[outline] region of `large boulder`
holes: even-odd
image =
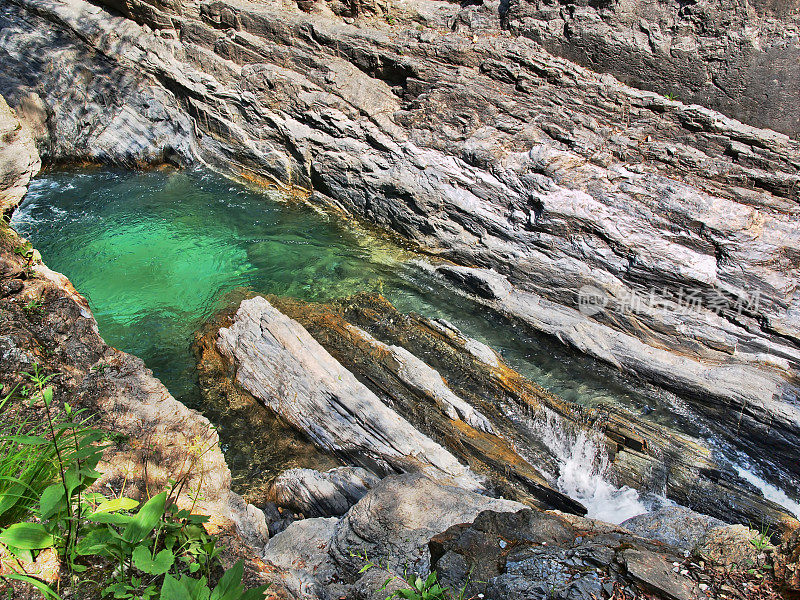
[[[428,542],[433,536],[455,524],[471,522],[481,511],[515,512],[525,507],[521,503],[492,498],[451,485],[447,485],[419,474],[408,475],[388,477],[375,487],[343,517],[338,525],[331,541],[330,553],[344,577],[355,578],[365,562],[359,556],[364,556],[396,573],[402,573],[405,569],[414,573],[426,573],[431,569]]]
[[[636,516],[622,522],[621,526],[642,537],[659,540],[671,545],[689,550],[693,550],[697,545],[712,529],[726,525],[722,520],[698,513],[688,508],[680,506],[671,506]]]

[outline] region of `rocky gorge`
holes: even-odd
[[[134,167],[205,164],[235,179],[281,187],[289,194],[398,234],[442,285],[499,315],[509,324],[551,337],[574,351],[675,394],[707,427],[708,439],[685,435],[619,407],[586,407],[564,401],[514,370],[495,351],[444,321],[400,312],[379,295],[360,295],[325,304],[252,294],[200,334],[195,344],[201,387],[263,403],[338,468],[288,470],[245,502],[230,489],[230,476],[207,420],[183,407],[133,358],[104,345],[86,304],[65,278],[38,264],[31,273],[6,249],[3,377],[50,355],[100,414],[128,414],[108,427],[155,439],[177,461],[194,435],[212,446],[207,511],[236,524],[244,553],[267,561],[260,575],[274,581],[273,595],[297,598],[381,598],[404,586],[402,572],[437,572],[446,585],[490,598],[736,597],[750,593],[727,574],[770,566],[779,585],[798,590],[796,517],[720,460],[720,448],[747,456],[768,480],[798,494],[800,299],[797,291],[800,146],[797,137],[798,6],[765,2],[436,2],[277,2],[161,0],[6,0],[0,10],[0,50],[8,67],[0,76],[0,91],[10,103],[2,157],[4,212],[13,209],[39,166],[34,143],[46,163],[99,163]],[[590,517],[582,491],[564,481],[573,450],[586,450],[615,495],[630,490],[667,500],[652,512],[613,526]],[[38,325],[19,307],[32,294],[47,300]],[[756,532],[735,523],[769,527],[776,547],[764,553]]]

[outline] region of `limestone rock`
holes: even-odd
[[[4,98],[0,95],[0,163],[0,214],[4,214],[15,207],[27,191],[27,186],[32,176],[38,173],[41,163],[30,131],[19,120],[13,110],[9,108]]]
[[[797,68],[800,45],[798,26],[800,6],[795,0],[750,0],[746,2],[727,0],[700,0],[687,5],[679,3],[619,2],[573,3],[573,10],[564,10],[544,0],[512,0],[505,17],[515,31],[538,41],[551,52],[590,67],[600,73],[610,73],[635,86],[690,103],[702,104],[754,125],[767,127],[795,136],[800,132],[800,116],[794,101],[799,91],[800,72]]]
[[[416,391],[432,398],[446,416],[453,420],[461,420],[478,430],[488,433],[494,433],[491,423],[485,416],[475,409],[467,402],[459,397],[449,388],[440,374],[420,359],[401,346],[384,344],[364,331],[354,327],[354,332],[371,344],[377,349],[391,355],[392,360],[384,360],[384,364],[402,381]]]
[[[486,476],[500,494],[527,504],[581,514],[587,512],[574,500],[564,496],[560,476],[565,462],[583,450],[599,461],[608,459],[608,469],[604,474],[593,473],[589,481],[608,481],[638,489],[664,489],[669,498],[694,510],[733,522],[763,522],[782,532],[797,521],[726,467],[717,463],[710,448],[703,441],[684,436],[618,407],[591,410],[555,397],[505,364],[495,353],[490,361],[470,350],[470,341],[452,327],[417,315],[400,313],[382,296],[360,294],[326,304],[304,302],[285,297],[270,299],[283,313],[298,321],[328,352],[417,428],[431,436],[461,460]],[[451,394],[470,405],[492,424],[492,434],[444,414],[436,390]],[[424,369],[432,374],[430,387],[419,386],[402,374],[398,358],[400,347],[406,356],[425,357]],[[526,448],[524,458],[518,448]]]

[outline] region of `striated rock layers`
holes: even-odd
[[[665,496],[683,505],[726,521],[768,523],[773,531],[787,532],[798,525],[795,519],[718,461],[709,445],[633,415],[621,407],[583,408],[559,399],[514,371],[487,347],[467,338],[448,324],[398,312],[383,297],[363,294],[329,304],[308,303],[288,298],[253,298],[242,302],[228,326],[207,332],[230,367],[216,372],[232,379],[323,449],[380,476],[395,472],[423,472],[436,481],[486,493],[494,493],[533,506],[583,515],[588,510],[580,502],[614,503],[613,496],[595,500],[594,489],[611,483]],[[363,470],[335,469],[326,473],[296,468],[275,479],[266,498],[305,516],[340,516],[375,483]]]
[[[582,352],[678,392],[745,450],[771,454],[774,478],[800,476],[800,412],[797,407],[800,328],[798,196],[800,143],[783,134],[747,125],[701,106],[682,104],[655,93],[637,90],[547,53],[529,37],[542,20],[570,19],[567,29],[601,33],[612,27],[618,40],[640,25],[656,43],[652,61],[669,51],[674,68],[703,63],[706,57],[681,59],[679,49],[694,43],[708,52],[747,47],[762,39],[762,49],[742,50],[705,73],[731,95],[746,95],[749,73],[772,77],[761,65],[772,57],[780,27],[786,30],[784,58],[792,53],[791,16],[776,12],[784,3],[755,2],[730,12],[731,27],[710,14],[731,2],[560,2],[558,11],[545,1],[511,3],[504,18],[497,4],[461,6],[430,0],[344,4],[336,2],[231,1],[8,0],[0,11],[0,49],[7,67],[0,76],[0,90],[28,121],[46,158],[134,164],[165,161],[187,164],[202,161],[234,176],[313,191],[310,196],[402,234],[426,250],[461,265],[441,272],[467,293]],[[794,63],[753,110],[770,120],[769,100],[792,93]],[[704,74],[685,77],[686,99]],[[504,31],[500,19],[515,16],[520,25]],[[541,30],[537,37],[554,49],[556,42]],[[661,47],[655,22],[666,39]],[[747,28],[762,23],[761,34]]]
[[[639,1],[611,0],[590,1],[510,0],[504,20],[514,32],[540,41],[547,50],[599,72],[611,73],[632,86],[650,90],[691,103],[701,104],[753,125],[770,128],[790,135],[796,139],[800,133],[800,109],[797,100],[800,89],[800,3],[795,0],[744,0]]]

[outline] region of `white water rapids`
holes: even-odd
[[[570,431],[560,417],[545,408],[544,415],[534,420],[534,428],[559,462],[559,475],[556,482],[560,491],[583,504],[588,510],[588,517],[618,524],[634,516],[647,512],[648,509],[642,501],[637,491],[627,486],[618,487],[610,483],[610,465],[607,453],[598,435],[589,430],[581,429]]]

